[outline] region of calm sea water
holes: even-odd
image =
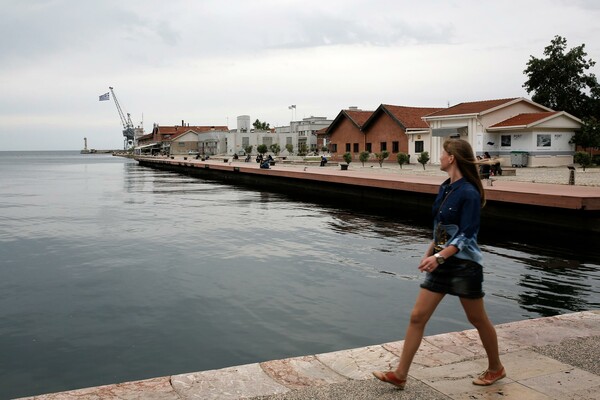
[[[141,167],[134,161],[108,155],[81,155],[76,152],[0,152],[0,399],[169,375],[402,340],[412,304],[423,276],[415,269],[431,235],[429,227],[417,226],[399,217],[376,217],[349,210],[295,200],[285,195],[249,189]],[[493,235],[484,240],[486,306],[495,324],[600,307],[600,260],[594,249],[571,251],[569,247],[493,241]],[[455,297],[446,298],[428,326],[427,335],[470,328]]]

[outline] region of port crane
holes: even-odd
[[[126,117],[122,110],[117,98],[114,92],[113,87],[109,87],[123,126],[124,146],[124,151],[134,144],[135,134],[134,126],[131,120],[131,116],[128,112]]]

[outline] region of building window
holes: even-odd
[[[537,147],[551,147],[551,135],[549,134],[538,134],[537,137]]]
[[[398,153],[399,151],[399,142],[397,141],[393,141],[392,144],[392,149],[393,147],[392,152],[394,153]]]
[[[424,141],[415,141],[415,153],[420,153],[424,151]]]
[[[501,135],[501,147],[510,147],[511,145],[511,135]]]
[[[331,145],[331,152],[333,153],[337,153],[337,144],[333,143]]]
[[[366,143],[366,151],[370,153],[372,152],[372,144],[370,143]]]
[[[243,148],[245,148],[249,146],[249,137],[242,137],[242,144]]]
[[[178,146],[181,147],[185,147],[185,144],[187,143],[183,142],[178,142]]]
[[[292,143],[292,137],[286,137],[286,145],[291,145]]]
[[[346,143],[345,149],[346,147],[346,152],[350,152],[351,150],[351,145],[350,143]]]
[[[353,146],[353,151],[354,153],[358,153],[359,151],[359,145],[358,143],[354,143]]]
[[[380,142],[380,151],[387,151],[387,142]]]

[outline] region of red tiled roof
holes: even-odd
[[[362,126],[368,119],[373,113],[373,111],[351,110],[343,110],[343,112],[348,116],[346,117],[350,118],[360,129]]]
[[[426,129],[430,126],[421,118],[430,114],[444,109],[440,108],[424,107],[418,107],[396,106],[383,104],[382,106],[386,109],[406,128],[421,128]]]
[[[460,103],[454,106],[440,110],[429,115],[426,117],[433,117],[455,115],[474,114],[478,114],[482,112],[516,100],[517,98],[509,98],[505,99],[489,100],[484,101],[468,102]]]
[[[158,133],[163,135],[170,134],[178,134],[192,130],[193,131],[199,133],[213,130],[220,131],[227,131],[229,130],[227,126],[158,126]]]
[[[530,124],[544,119],[551,116],[559,113],[557,110],[552,112],[526,113],[519,114],[506,120],[500,122],[489,127],[491,128],[502,127],[525,126]]]

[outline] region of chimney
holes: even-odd
[[[182,118],[181,125],[183,128],[185,126],[184,121]]]

